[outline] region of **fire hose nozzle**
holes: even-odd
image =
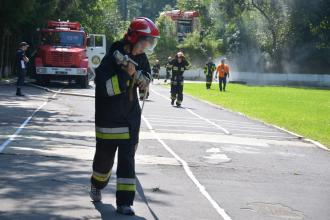
[[[138,63],[137,63],[133,60],[127,55],[122,55],[124,54],[120,53],[121,52],[117,50],[115,51],[114,51],[113,55],[115,58],[118,64],[121,64],[127,66],[129,62],[130,63],[131,63],[135,65],[136,66],[138,66]]]

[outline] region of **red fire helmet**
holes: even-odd
[[[133,20],[130,25],[126,34],[125,33],[125,38],[128,42],[132,44],[136,44],[139,40],[144,39],[149,41],[150,42],[150,46],[149,50],[153,50],[157,43],[157,39],[160,37],[159,31],[154,22],[149,19],[145,17],[138,17]]]

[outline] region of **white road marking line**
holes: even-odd
[[[179,124],[175,125],[171,124],[173,125],[165,124],[167,125],[163,124],[158,124],[155,126],[160,127],[179,127],[194,128],[211,128],[206,126],[191,125],[187,125]]]
[[[221,130],[226,134],[230,134],[228,130],[217,124],[213,122],[208,119],[201,116],[189,109],[187,109],[188,112],[194,115],[200,119],[201,119],[216,127]]]
[[[262,133],[277,134],[281,134],[281,132],[277,131],[267,131],[259,129],[248,129],[232,128],[231,130],[232,132],[243,133],[251,133],[251,132],[255,134]]]
[[[220,153],[221,152],[220,148],[210,148],[205,151],[208,153]]]
[[[20,126],[16,131],[16,132],[9,137],[4,143],[0,145],[0,153],[14,140],[25,127],[36,113],[42,108],[49,102],[49,99],[46,100],[48,101],[46,101],[35,110]],[[50,98],[56,98],[54,97],[58,94],[56,93]]]
[[[169,123],[184,124],[198,124],[205,125],[205,122],[203,121],[197,122],[199,121],[193,121],[189,120],[191,121],[177,120],[163,120],[153,119],[149,119],[149,121],[151,121],[155,123]]]
[[[221,130],[226,134],[230,134],[228,130],[213,122],[208,119],[201,116],[189,109],[186,109],[188,112],[200,119],[205,121]],[[149,90],[156,94],[168,100],[170,100],[169,98],[159,93],[152,89]]]
[[[223,135],[223,133],[215,132],[206,131],[200,130],[192,130],[176,129],[161,129],[157,128],[154,130],[159,131],[171,131],[173,133],[177,132],[180,133],[191,133],[206,134],[222,135]]]
[[[223,125],[229,127],[236,127],[249,128],[264,129],[268,127],[264,126],[254,125],[250,124],[252,125],[245,124],[241,124],[238,122],[231,122],[233,123],[225,122],[221,122],[214,120],[210,119],[215,122]]]
[[[243,137],[248,137],[260,139],[269,138],[273,138],[288,139],[298,139],[297,137],[283,136],[271,136],[254,134],[245,134],[241,133],[239,134],[232,134],[232,136]]]
[[[161,122],[172,122],[172,121],[180,123],[201,123],[199,122],[195,122],[191,121],[196,119],[197,118],[192,118],[174,117],[167,117],[167,115],[164,119],[164,117],[148,117],[148,118],[150,121]],[[263,126],[245,125],[241,125],[241,124],[237,122],[235,123],[221,122],[222,125],[223,123],[226,127],[233,128],[253,129],[258,130],[263,130],[268,127]],[[214,121],[216,120],[211,120]],[[204,120],[203,123],[204,125]],[[149,114],[147,115],[149,116]]]
[[[142,114],[142,118],[150,131],[158,141],[175,159],[181,163],[187,175],[192,181],[200,191],[202,195],[206,198],[221,217],[225,220],[232,220],[230,216],[226,213],[224,209],[220,207],[218,203],[214,200],[206,190],[204,186],[199,182],[189,167],[188,163],[176,154],[158,135],[153,129],[153,128],[147,119]]]
[[[211,118],[210,120],[215,121],[219,121],[219,122],[232,124],[233,122],[232,120],[218,119]],[[240,124],[244,124],[254,126],[256,125],[251,122],[242,121],[241,123],[241,121],[239,122],[236,121],[237,125],[238,123]],[[257,126],[264,126],[263,124],[257,123],[255,123],[259,125]]]
[[[170,117],[166,115],[166,116],[161,117],[158,115],[149,115],[148,113],[148,116],[149,120],[153,119],[157,119],[172,120],[182,119],[185,120],[193,120],[196,118],[194,117],[178,117],[170,116]]]

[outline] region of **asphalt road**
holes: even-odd
[[[136,217],[124,217],[116,214],[114,204],[115,178],[111,179],[109,186],[103,192],[103,203],[93,204],[88,195],[90,174],[95,142],[94,133],[94,102],[93,98],[59,95],[29,87],[24,90],[28,95],[25,99],[14,96],[15,90],[13,85],[0,84],[0,215],[0,219],[146,219],[211,220],[215,219],[252,220],[270,220],[293,219],[330,220],[330,153],[300,139],[293,135],[235,113],[224,110],[185,96],[182,109],[170,106],[169,90],[159,85],[152,85],[150,98],[144,106],[140,143],[136,157],[138,184],[135,205]],[[54,83],[50,85],[54,90],[92,95],[94,91],[92,86],[88,89],[81,89],[59,83]]]

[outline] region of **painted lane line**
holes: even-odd
[[[204,186],[199,182],[189,167],[188,163],[175,153],[159,136],[153,129],[153,128],[147,119],[142,114],[142,118],[145,123],[150,131],[162,146],[180,163],[183,167],[187,175],[200,191],[202,195],[206,198],[221,217],[225,220],[232,220],[230,216],[226,213],[224,209],[220,207],[218,203],[214,200],[206,190]]]
[[[171,124],[173,125],[165,124],[156,124],[157,127],[178,127],[193,128],[210,128],[206,126],[191,125],[187,125],[177,124],[175,125]]]
[[[203,121],[193,121],[189,120],[191,121],[179,120],[167,120],[163,119],[165,120],[157,119],[151,119],[147,118],[151,121],[157,123],[178,123],[176,124],[182,123],[180,124],[184,123],[187,124],[185,123],[192,124],[203,124],[204,126],[205,122]],[[196,119],[195,117],[194,119]]]
[[[228,130],[217,124],[213,122],[208,119],[201,116],[189,109],[186,109],[187,111],[198,118],[207,122],[212,125],[221,130],[226,134],[228,135],[230,134]],[[158,95],[168,100],[172,100],[167,97],[159,93],[152,89],[149,90],[151,91],[157,95]]]
[[[187,109],[188,112],[194,115],[198,118],[203,120],[216,127],[221,130],[226,134],[228,135],[230,134],[228,130],[217,124],[213,122],[208,119],[201,116],[189,109]]]
[[[206,131],[200,130],[193,130],[177,129],[160,129],[158,128],[154,130],[159,131],[168,131],[166,132],[171,131],[173,133],[177,132],[180,133],[187,133],[187,134],[191,133],[196,134],[194,133],[201,134],[210,134],[219,135],[223,135],[223,133]]]
[[[150,88],[150,92],[151,91],[157,95],[164,98],[165,99],[169,101],[170,101],[172,100],[168,97],[161,94],[157,92],[153,89]]]
[[[159,115],[149,115],[148,113],[148,118],[149,120],[154,119],[158,119],[173,120],[181,119],[186,120],[192,120],[196,118],[194,117],[177,117],[171,116],[159,117]]]
[[[36,113],[46,105],[49,101],[49,99],[46,100],[48,101],[46,101],[35,110],[20,126],[15,132],[15,133],[10,136],[4,143],[0,145],[0,152],[1,154],[3,150],[16,138],[29,122]],[[58,94],[56,93],[50,98],[53,99]]]
[[[298,139],[297,137],[281,136],[270,136],[259,134],[261,135],[255,134],[243,134],[239,133],[241,134],[232,134],[232,136],[239,137],[245,137],[249,138],[249,137],[253,138],[262,139],[287,139],[291,140],[290,139],[294,140]]]
[[[244,129],[234,128],[230,130],[233,132],[231,133],[240,133],[238,134],[243,133],[241,134],[247,133],[247,134],[251,133],[255,134],[262,133],[277,134],[281,134],[284,132],[275,131],[271,130],[269,131],[265,131],[265,128],[264,130],[258,129]],[[288,136],[287,134],[284,135]]]

